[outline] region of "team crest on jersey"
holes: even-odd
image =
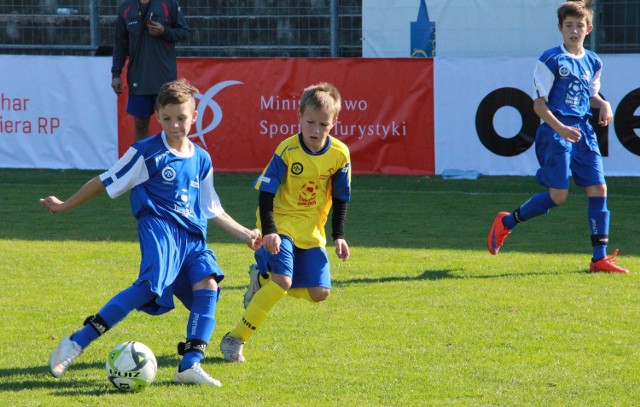
[[[298,202],[298,206],[309,206],[317,204],[317,194],[319,190],[319,186],[316,182],[312,181],[307,181],[301,188]]]
[[[176,172],[175,171],[172,167],[168,166],[168,167],[163,168],[161,172],[162,177],[165,181],[170,182],[174,180],[176,176]]]
[[[569,66],[565,65],[560,65],[559,70],[559,75],[563,77],[566,77],[570,75],[571,71]]]
[[[291,165],[291,172],[295,175],[300,175],[303,171],[304,168],[303,167],[302,163],[298,162],[296,162]]]

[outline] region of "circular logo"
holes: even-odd
[[[563,65],[559,67],[559,74],[564,77],[569,76],[570,72],[570,68],[568,66],[564,65]]]
[[[291,172],[296,175],[300,175],[303,171],[303,166],[301,163],[297,162],[296,162],[292,164],[291,168]]]
[[[175,170],[171,167],[165,167],[162,171],[161,173],[162,177],[165,181],[172,181],[175,179],[176,175],[176,174]]]

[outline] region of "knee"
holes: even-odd
[[[214,277],[210,275],[199,281],[192,286],[192,291],[201,290],[212,290],[217,291],[218,287],[217,283]]]
[[[606,184],[601,184],[599,185],[594,185],[587,188],[587,195],[590,197],[606,197],[607,195],[607,188]]]
[[[568,196],[568,190],[551,190],[550,192],[550,196],[553,202],[558,206],[559,206],[565,203]]]
[[[330,289],[325,288],[321,287],[314,287],[309,289],[309,294],[312,301],[316,302],[320,302],[325,300],[329,297],[330,293]]]

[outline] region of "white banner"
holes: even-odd
[[[525,57],[515,58],[435,58],[435,132],[436,174],[448,169],[475,170],[488,175],[533,175],[539,166],[532,146],[539,120],[532,109],[532,77],[536,59]],[[611,103],[614,114],[614,122],[600,132],[606,175],[640,176],[640,134],[637,129],[640,107],[640,55],[604,55],[601,95]]]
[[[529,56],[536,55],[543,50],[554,46],[561,37],[557,29],[557,18],[556,11],[562,0],[363,0],[362,7],[363,57],[397,57],[426,56],[416,51],[422,49],[423,33],[433,30],[433,48],[437,57],[452,57]]]
[[[110,86],[111,57],[79,57],[0,55],[0,70],[2,77],[0,84],[0,168],[98,169],[108,169],[117,159],[117,112],[116,97]]]

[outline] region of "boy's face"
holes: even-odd
[[[559,29],[563,37],[565,47],[571,49],[578,48],[582,48],[585,38],[591,31],[593,27],[587,23],[587,17],[581,17],[567,16],[559,27]]]
[[[311,107],[307,107],[302,115],[299,111],[298,116],[301,127],[304,143],[307,148],[314,152],[320,151],[325,145],[330,132],[337,120],[332,113],[327,112],[323,109],[316,109]]]
[[[186,102],[181,104],[171,104],[160,107],[157,113],[157,117],[160,124],[167,137],[173,140],[177,140],[185,137],[189,134],[191,126],[196,120],[197,114],[194,103]]]

